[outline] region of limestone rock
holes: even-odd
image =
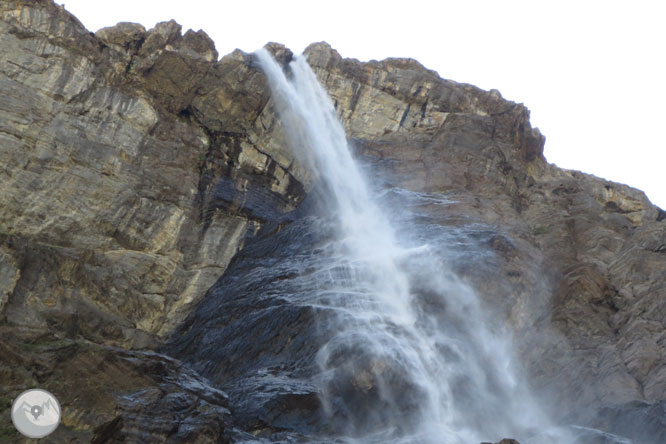
[[[0,330],[2,358],[0,362],[0,373],[3,383],[3,396],[19,394],[28,384],[41,387],[57,394],[62,410],[61,423],[48,442],[201,442],[218,443],[232,433],[227,394],[210,386],[196,374],[174,359],[156,353],[127,351],[101,346],[84,341],[79,341],[2,326]],[[5,423],[10,417],[3,414],[2,430],[11,430],[8,442],[31,442]]]
[[[255,229],[272,215],[293,207],[302,194],[302,188],[289,172],[289,162],[284,155],[280,166],[247,134],[268,100],[262,76],[234,57],[219,62],[211,40],[203,32],[180,34],[176,22],[161,23],[147,33],[140,25],[125,23],[98,31],[96,43],[75,19],[50,2],[3,2],[2,41],[3,48],[2,101],[3,166],[1,233],[4,245],[2,250],[3,316],[10,322],[45,327],[51,317],[86,322],[77,313],[85,306],[116,327],[101,330],[79,325],[79,333],[116,344],[146,346],[146,336],[167,334],[181,319],[181,311],[198,300],[224,269],[249,230]],[[119,75],[114,66],[131,57],[127,71]],[[256,79],[243,85],[237,79],[249,75]],[[143,53],[143,42],[151,44]]]
[[[159,52],[169,45],[173,47],[174,42],[181,38],[181,32],[182,26],[173,20],[157,23],[153,29],[149,30],[139,50],[139,56],[146,57]]]
[[[95,33],[95,37],[107,44],[114,47],[120,51],[127,51],[131,53],[136,53],[146,38],[146,29],[139,23],[121,22],[114,26],[100,29]]]
[[[288,65],[292,60],[294,55],[290,49],[279,43],[274,42],[270,42],[263,47],[268,50],[279,63],[284,66]]]
[[[3,245],[0,249],[0,313],[4,308],[4,306],[7,302],[9,295],[12,294],[20,277],[20,270],[11,252]]]
[[[206,33],[189,31],[182,36],[177,22],[165,22],[146,32],[141,25],[122,23],[93,35],[61,7],[49,1],[1,1],[0,6],[0,146],[0,207],[0,321],[4,329],[3,341],[11,341],[11,331],[29,329],[34,336],[47,335],[57,341],[81,341],[135,349],[158,348],[163,337],[169,335],[220,276],[244,241],[268,221],[293,208],[303,197],[304,187],[292,172],[294,162],[281,140],[271,115],[262,116],[262,124],[254,124],[270,98],[262,74],[249,67],[244,56],[232,55],[218,63],[214,45]],[[98,440],[119,433],[130,437],[138,414],[133,407],[152,402],[160,409],[177,411],[195,434],[209,426],[186,417],[201,414],[172,403],[136,398],[126,415],[81,416],[72,427],[92,431]],[[17,350],[0,358],[2,396],[11,398],[36,377],[27,361],[16,361]],[[69,349],[74,368],[87,365],[86,352],[76,347]],[[95,400],[86,406],[98,413],[105,408]],[[97,387],[83,384],[80,388],[83,397]],[[106,349],[110,359],[123,359],[113,349]],[[125,391],[107,390],[112,399]],[[112,370],[109,381],[123,372]],[[65,386],[53,387],[54,392],[66,391]],[[10,374],[16,383],[6,384]],[[51,353],[39,349],[39,356]]]
[[[297,291],[305,275],[292,261],[316,253],[307,229],[317,187],[312,172],[288,149],[264,77],[250,55],[237,50],[219,60],[212,40],[202,31],[182,33],[176,21],[163,22],[146,31],[141,25],[124,23],[91,34],[63,8],[47,0],[1,0],[0,5],[0,285],[0,380],[2,408],[27,385],[40,385],[60,395],[67,409],[60,438],[88,441],[132,440],[144,429],[153,442],[249,440],[248,431],[270,440],[306,440],[323,425],[317,390],[308,380],[314,353],[324,340],[314,326],[328,314],[280,300],[280,291]],[[544,137],[530,125],[528,109],[493,92],[447,80],[410,59],[361,62],[344,58],[324,42],[308,46],[305,56],[328,91],[358,153],[383,184],[429,196],[417,205],[422,226],[457,228],[461,249],[451,259],[454,271],[473,284],[496,316],[509,322],[531,382],[553,406],[553,414],[643,439],[640,432],[626,425],[643,419],[655,437],[665,429],[656,418],[666,396],[666,213],[630,187],[549,165],[543,156]],[[350,387],[336,388],[359,398],[372,411],[372,379],[363,372],[350,376]],[[284,66],[295,56],[287,47],[273,43],[266,46]],[[148,351],[159,348],[172,357]]]
[[[469,220],[491,224],[498,228],[490,245],[498,254],[495,274],[500,277],[488,287],[487,274],[476,277],[478,291],[505,312],[519,335],[525,363],[538,377],[537,386],[546,387],[554,397],[579,404],[582,409],[643,399],[653,402],[666,398],[663,364],[666,360],[663,319],[666,290],[666,257],[661,253],[666,231],[660,209],[652,205],[640,191],[575,171],[562,170],[546,163],[543,154],[544,137],[529,125],[529,111],[522,105],[505,101],[499,94],[445,80],[411,60],[395,59],[364,63],[343,58],[325,42],[310,45],[304,53],[336,103],[337,110],[360,153],[375,161],[378,169],[386,171],[394,184],[418,191],[441,193],[456,203],[428,211],[435,220],[458,214]]]

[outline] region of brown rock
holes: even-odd
[[[165,442],[169,439],[184,442],[219,442],[230,432],[231,418],[226,395],[208,384],[177,361],[159,354],[118,350],[89,343],[60,338],[46,334],[40,335],[3,326],[0,330],[0,376],[3,382],[2,399],[12,399],[25,390],[27,385],[38,386],[52,392],[58,399],[62,408],[61,424],[49,438],[50,442],[137,442],[143,440],[154,442]],[[5,422],[11,417],[3,414],[2,422],[3,438],[7,429],[11,442],[27,442]]]
[[[202,57],[209,62],[213,61],[217,61],[218,55],[213,41],[204,31],[200,30],[196,32],[188,30],[183,37],[180,47],[184,49],[192,52]]]
[[[312,173],[290,153],[276,118],[265,79],[249,55],[236,51],[218,61],[213,42],[203,31],[184,33],[175,21],[163,22],[147,32],[141,25],[125,23],[90,34],[77,19],[51,1],[0,1],[0,249],[1,397],[10,399],[24,386],[37,383],[86,402],[64,422],[70,437],[99,440],[132,436],[149,418],[137,406],[160,406],[194,425],[179,435],[184,441],[207,429],[219,439],[228,419],[196,422],[198,404],[207,394],[194,394],[172,381],[185,371],[170,359],[112,348],[155,349],[196,306],[238,252],[263,226],[279,233],[282,214],[295,208],[312,186]],[[666,215],[636,189],[547,164],[543,156],[544,136],[530,126],[527,107],[503,99],[499,93],[447,80],[410,59],[390,59],[365,63],[343,58],[326,43],[315,43],[304,52],[329,93],[355,147],[396,185],[445,197],[453,203],[423,209],[433,223],[490,227],[488,236],[480,240],[494,256],[493,268],[461,267],[458,271],[472,282],[494,311],[507,318],[516,332],[517,348],[536,386],[552,396],[555,415],[580,407],[580,414],[633,401],[653,402],[666,399]],[[281,44],[266,46],[285,65],[294,55]],[[100,381],[110,389],[98,396],[90,369],[101,367]],[[135,402],[120,407],[119,394],[144,391]],[[155,440],[165,439],[165,431],[153,423]],[[66,371],[75,374],[66,388],[60,378]]]
[[[365,63],[343,58],[326,43],[316,43],[305,49],[309,62],[327,88],[348,131],[362,153],[379,159],[398,185],[418,191],[442,193],[457,203],[445,207],[447,218],[455,214],[501,227],[499,232],[506,242],[490,241],[501,258],[498,274],[506,276],[505,284],[495,281],[488,287],[483,276],[476,283],[481,294],[493,295],[491,305],[500,305],[520,335],[525,362],[538,377],[537,386],[544,387],[565,404],[574,403],[588,410],[590,406],[621,403],[634,399],[660,400],[666,398],[663,364],[666,360],[666,342],[663,335],[666,257],[661,253],[666,227],[660,219],[661,210],[651,205],[642,192],[577,172],[562,170],[546,163],[542,153],[545,138],[528,124],[529,111],[522,105],[505,101],[496,91],[489,92],[442,79],[408,58]]]
[[[132,54],[136,53],[146,38],[146,31],[142,24],[126,22],[122,22],[112,27],[106,27],[99,30],[95,33],[95,37],[107,44],[121,51],[126,51]]]
[[[92,340],[133,347],[155,345],[155,337],[168,334],[224,270],[248,230],[255,230],[272,215],[290,209],[302,196],[302,187],[289,171],[292,162],[279,143],[262,146],[272,130],[252,126],[268,100],[263,76],[245,65],[244,58],[230,57],[218,63],[213,43],[203,32],[180,34],[176,22],[161,23],[147,33],[140,25],[124,23],[100,30],[94,38],[73,17],[49,2],[25,2],[19,9],[3,2],[1,24],[3,53],[1,78],[3,171],[0,225],[0,305],[2,318],[16,325],[55,329],[67,335],[81,335]],[[49,42],[52,46],[47,55],[39,49]],[[139,52],[144,39],[151,47]]]

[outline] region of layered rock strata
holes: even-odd
[[[269,438],[277,433],[302,433],[318,421],[316,390],[308,386],[288,387],[296,396],[272,396],[271,388],[250,377],[272,366],[281,365],[318,343],[311,310],[281,307],[269,321],[265,342],[246,330],[220,329],[221,319],[248,324],[259,319],[267,290],[299,278],[276,270],[252,280],[250,273],[265,261],[274,263],[307,240],[308,204],[301,204],[315,183],[311,172],[291,153],[276,116],[265,79],[250,55],[237,51],[219,59],[212,41],[202,32],[183,32],[173,20],[146,31],[141,25],[125,23],[90,34],[70,13],[49,0],[0,1],[0,282],[0,396],[7,414],[10,400],[28,386],[39,386],[59,395],[64,415],[54,442],[181,441],[217,442],[248,439],[246,431]],[[597,426],[647,442],[664,431],[656,419],[666,397],[666,212],[650,204],[642,191],[546,163],[543,153],[544,137],[530,126],[528,108],[501,98],[500,93],[450,81],[408,59],[361,62],[343,58],[324,42],[310,45],[304,54],[331,96],[359,156],[375,172],[377,185],[423,193],[434,198],[418,205],[422,224],[462,229],[461,245],[488,253],[480,256],[460,250],[450,265],[476,288],[498,319],[507,319],[531,383],[567,421]],[[4,413],[0,437],[20,441]],[[284,64],[293,56],[286,48],[273,44],[268,47]],[[219,361],[207,355],[213,349],[220,351]],[[230,299],[234,286],[244,291]],[[259,286],[239,287],[246,280]]]

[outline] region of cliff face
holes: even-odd
[[[184,36],[175,22],[164,23],[149,32],[137,25],[126,24],[91,35],[72,15],[49,1],[0,2],[1,25],[0,130],[2,169],[0,201],[0,310],[2,321],[2,375],[3,400],[29,385],[50,386],[54,392],[68,392],[63,405],[76,398],[88,399],[65,409],[64,427],[90,435],[93,428],[114,419],[115,400],[106,409],[95,393],[106,375],[126,391],[145,385],[139,363],[129,363],[130,356],[98,346],[111,346],[132,349],[155,349],[217,280],[245,239],[275,215],[293,208],[303,196],[302,183],[294,178],[298,173],[279,138],[271,136],[273,121],[257,119],[270,97],[261,73],[249,68],[239,52],[218,61],[213,44],[205,34],[188,32]],[[87,366],[100,367],[101,376]]]
[[[181,34],[180,25],[167,21],[148,31],[139,25],[126,23],[91,34],[70,14],[50,1],[0,1],[0,320],[0,382],[3,404],[31,385],[48,389],[59,397],[65,415],[54,439],[103,442],[113,439],[164,441],[240,439],[245,431],[268,436],[278,430],[305,432],[318,424],[316,390],[301,383],[308,371],[304,363],[319,343],[313,309],[282,305],[267,318],[262,309],[273,305],[271,287],[295,291],[299,278],[277,266],[308,247],[309,192],[315,185],[310,172],[290,152],[275,113],[265,78],[250,55],[237,51],[218,60],[213,43],[203,32]],[[304,53],[331,97],[359,154],[384,186],[426,193],[447,200],[448,204],[421,204],[422,224],[463,229],[474,246],[488,252],[483,257],[461,256],[451,265],[472,283],[499,318],[506,318],[515,331],[517,349],[533,384],[573,420],[642,438],[630,425],[649,420],[666,396],[666,213],[650,204],[641,191],[547,164],[542,154],[544,137],[530,126],[528,109],[488,91],[442,79],[413,60],[397,59],[364,63],[342,58],[329,45],[312,44]],[[278,389],[255,377],[259,369],[290,364],[290,381]],[[284,64],[293,56],[286,48],[273,44],[268,47]],[[664,427],[653,422],[645,436],[664,436]],[[5,421],[0,433],[20,440]],[[260,276],[251,274],[261,266],[271,270]]]
[[[412,190],[442,194],[456,203],[431,210],[433,218],[459,216],[458,224],[485,223],[497,233],[488,246],[496,251],[500,274],[478,276],[477,286],[492,305],[502,307],[517,332],[528,363],[551,380],[571,365],[593,377],[589,380],[562,376],[558,390],[574,393],[583,406],[595,402],[621,402],[635,399],[660,400],[666,393],[665,345],[666,245],[666,212],[652,205],[640,191],[578,172],[563,170],[547,163],[542,154],[544,138],[528,124],[529,113],[524,106],[503,100],[496,91],[487,92],[441,79],[412,60],[393,60],[365,63],[343,59],[326,44],[314,44],[305,53],[336,103],[350,135],[364,154],[379,159],[378,167],[387,169],[389,181]],[[542,338],[552,350],[530,343],[534,331],[547,331],[551,338]],[[566,353],[568,358],[549,362],[560,353]]]

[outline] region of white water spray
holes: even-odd
[[[550,427],[513,367],[509,342],[491,331],[474,292],[443,267],[436,254],[425,245],[406,247],[401,245],[395,230],[376,202],[350,151],[346,137],[330,99],[317,80],[303,56],[297,57],[288,65],[289,79],[267,50],[261,49],[256,55],[272,89],[274,102],[286,133],[303,151],[296,154],[307,160],[325,190],[326,208],[334,218],[337,236],[329,251],[328,266],[317,271],[319,291],[309,303],[336,311],[330,341],[319,351],[318,358],[321,372],[317,380],[331,427],[327,432],[359,442],[428,443],[469,444],[515,436],[525,442],[565,442],[561,436],[549,441],[543,436],[530,438]]]

